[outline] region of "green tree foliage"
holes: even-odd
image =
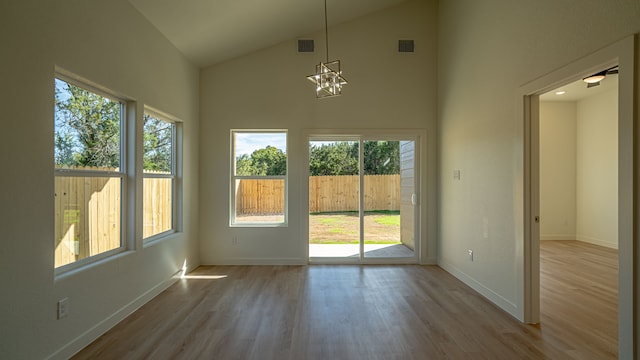
[[[316,176],[349,175],[357,175],[359,166],[358,158],[359,154],[358,147],[358,142],[336,142],[332,143],[324,143],[320,145],[310,144],[309,155],[310,176]],[[399,174],[400,170],[399,157],[399,141],[364,141],[364,175]]]
[[[364,141],[364,175],[376,175],[399,174],[400,170],[399,141]]]
[[[244,176],[248,176],[253,174],[252,164],[252,160],[250,156],[247,154],[243,154],[236,158],[236,175]]]
[[[273,176],[286,175],[286,154],[280,149],[269,145],[265,148],[256,150],[249,156],[244,154],[236,158],[236,175],[243,176]]]
[[[173,124],[156,118],[145,113],[144,118],[144,146],[143,167],[145,171],[163,172],[170,173],[172,164],[172,148]]]
[[[358,160],[358,143],[354,142],[337,142],[328,144],[324,143],[319,145],[310,144],[309,163],[311,176],[351,175],[357,175],[359,167]]]
[[[96,94],[60,80],[56,79],[55,96],[55,157],[56,165],[74,167],[104,167],[115,168],[119,167],[120,157],[120,118],[121,108],[120,103]]]

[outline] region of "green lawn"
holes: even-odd
[[[318,213],[314,213],[310,214],[310,243],[315,244],[359,244],[359,232],[360,228],[358,212],[348,211],[350,212]],[[400,211],[369,211],[364,214],[365,244],[396,244],[400,243]]]

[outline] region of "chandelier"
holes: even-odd
[[[328,37],[327,4],[326,0],[324,2],[325,26],[326,62],[321,62],[316,65],[316,70],[315,74],[307,76],[307,79],[316,85],[316,98],[324,98],[341,95],[343,85],[347,84],[346,80],[342,75],[340,64],[340,60],[329,61],[329,41]]]

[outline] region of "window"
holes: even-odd
[[[58,76],[55,80],[54,134],[55,214],[55,267],[58,268],[76,263],[81,263],[88,258],[101,258],[123,250],[123,197],[125,182],[122,133],[124,127],[125,102],[85,84]]]
[[[160,234],[175,231],[175,198],[176,150],[176,124],[168,120],[166,116],[162,116],[150,110],[146,110],[144,116],[144,126],[143,184],[143,238],[148,239]]]
[[[231,130],[231,144],[232,152],[231,161],[232,173],[231,186],[231,218],[230,222],[232,226],[282,226],[287,224],[287,157],[286,146],[287,132],[282,130],[257,130],[253,131]]]

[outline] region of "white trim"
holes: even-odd
[[[86,78],[69,71],[56,65],[54,72],[54,77],[66,82],[97,94],[113,101],[127,103],[134,100],[132,98],[123,94],[96,83]]]
[[[557,240],[561,241],[572,240],[577,240],[576,235],[577,234],[541,234],[540,236],[540,240],[543,241],[552,241]]]
[[[178,233],[175,229],[171,229],[160,233],[155,234],[143,239],[143,249],[161,242],[169,238],[173,235]]]
[[[144,178],[160,178],[169,179],[173,179],[176,177],[172,174],[168,173],[143,173]]]
[[[93,256],[78,260],[78,261],[64,265],[54,269],[54,281],[58,281],[82,271],[86,269],[101,265],[105,262],[112,261],[121,257],[122,256],[127,256],[133,253],[133,249],[129,249],[123,246],[121,247],[97,254]]]
[[[618,249],[618,245],[617,241],[615,242],[608,241],[606,240],[593,237],[580,234],[577,234],[575,240],[584,242],[596,245],[613,249]]]

